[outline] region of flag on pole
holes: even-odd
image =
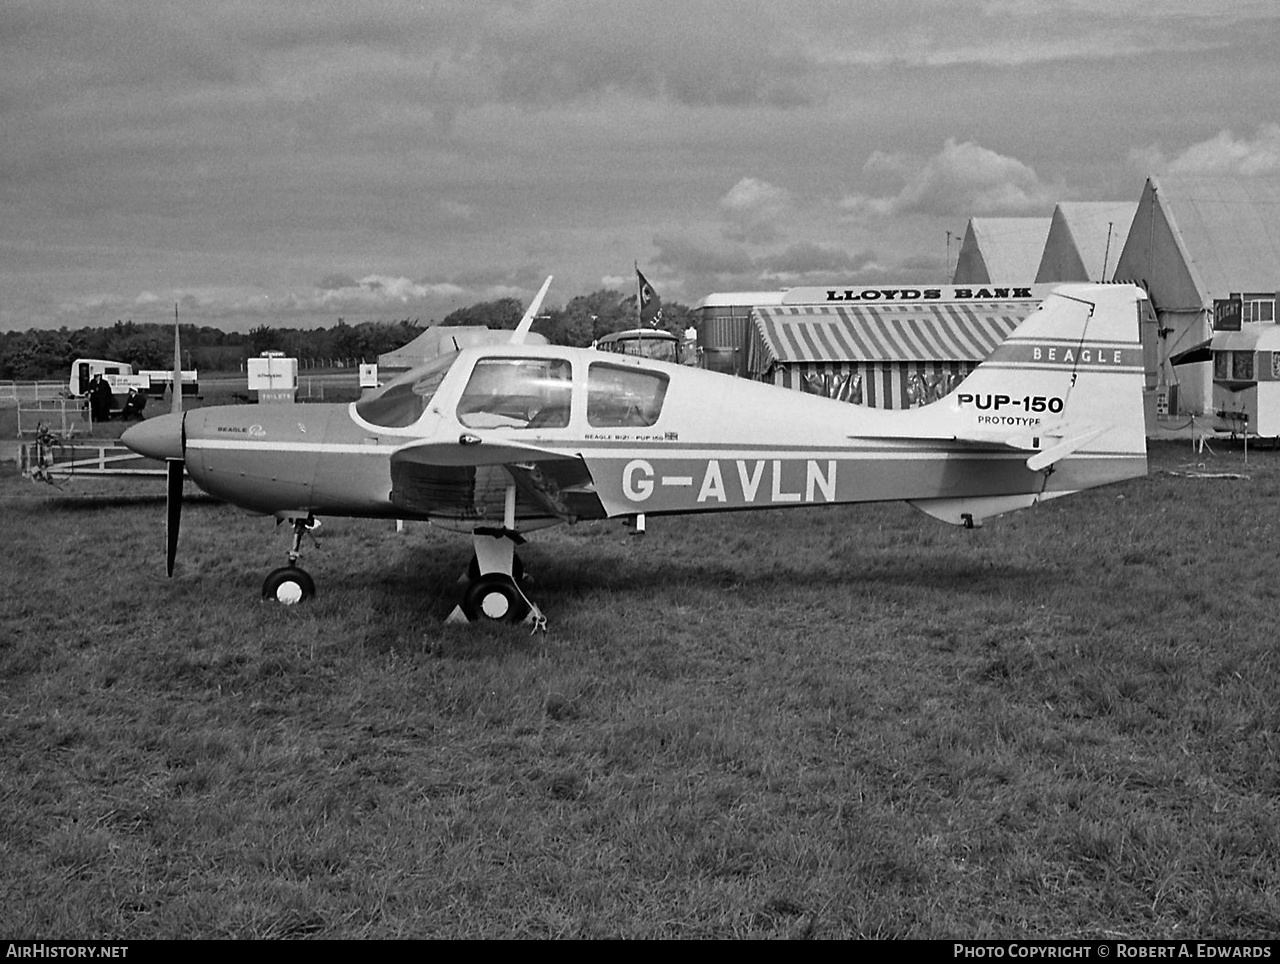
[[[661,300],[637,266],[636,271],[638,283],[638,314],[641,327],[647,326],[658,327],[663,320]]]

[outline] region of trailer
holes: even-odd
[[[1210,343],[1213,361],[1213,407],[1218,429],[1236,436],[1280,439],[1280,327],[1273,324],[1244,325],[1242,331],[1217,331]]]
[[[131,364],[115,360],[92,358],[77,358],[72,363],[66,393],[73,398],[82,398],[88,395],[94,378],[100,376],[109,384],[113,395],[127,395],[130,390],[136,390],[154,397],[161,397],[172,385],[174,373],[170,370],[145,370],[135,371]],[[194,369],[183,369],[181,373],[183,395],[197,395],[199,391],[198,384],[198,372]]]
[[[673,363],[682,363],[682,342],[678,335],[664,330],[637,328],[612,333],[601,337],[594,346],[601,351],[645,357]]]

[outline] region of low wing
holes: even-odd
[[[455,518],[478,518],[500,506],[506,487],[514,482],[518,493],[517,516],[572,522],[582,518],[598,518],[604,514],[586,461],[574,455],[509,439],[483,440],[467,433],[456,442],[427,441],[410,443],[391,455],[392,503],[409,512]]]
[[[456,441],[425,440],[410,442],[396,450],[391,458],[393,462],[413,462],[437,466],[472,466],[497,465],[515,462],[534,462],[570,458],[576,458],[561,451],[508,438],[485,438],[472,433],[462,433]]]

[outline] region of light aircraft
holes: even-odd
[[[1100,485],[1146,475],[1142,356],[1138,326],[1140,289],[1127,285],[1062,285],[951,393],[932,404],[906,410],[877,410],[700,369],[586,349],[524,343],[550,282],[549,277],[508,342],[451,352],[400,376],[353,404],[203,407],[147,419],[124,434],[123,442],[139,454],[168,461],[170,473],[167,567],[173,575],[184,468],[204,491],[238,506],[291,522],[294,537],[287,564],[266,576],[263,597],[291,603],[314,595],[314,583],[298,564],[302,537],[321,515],[419,519],[471,534],[475,554],[455,619],[545,622],[524,591],[516,548],[531,530],[560,523],[622,517],[643,530],[645,516],[902,500],[945,522],[974,528],[986,518]]]

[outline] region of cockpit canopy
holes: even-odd
[[[556,429],[568,427],[573,417],[575,367],[569,358],[543,355],[527,357],[501,355],[478,358],[457,401],[456,417],[463,426],[473,429]],[[668,374],[617,363],[591,361],[586,364],[586,425],[592,428],[645,427],[654,425],[660,416],[669,381]],[[365,421],[380,428],[405,428],[416,424],[431,405],[437,390],[459,356],[457,352],[443,355],[390,381],[386,386],[356,403],[357,414]],[[579,358],[577,377],[581,378],[583,364]]]

